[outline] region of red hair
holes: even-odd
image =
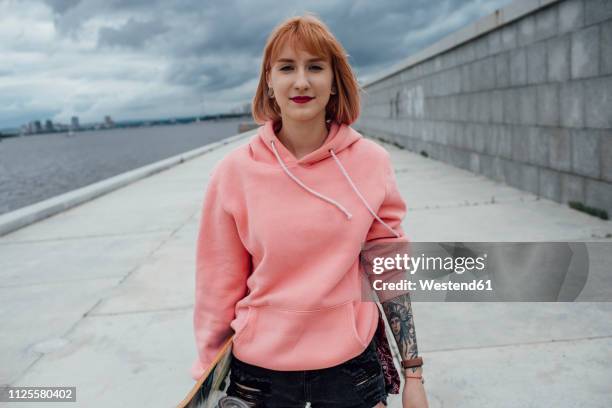
[[[268,97],[268,90],[266,75],[282,49],[287,42],[294,50],[302,49],[315,56],[327,59],[331,63],[334,79],[336,94],[330,95],[330,99],[326,107],[326,119],[349,125],[356,121],[360,112],[360,88],[348,60],[348,55],[340,43],[334,36],[323,22],[311,13],[307,12],[302,16],[291,17],[277,26],[269,36],[263,54],[259,84],[252,102],[252,115],[256,123],[262,125],[265,121],[270,120],[277,122],[281,120],[281,112],[276,100]]]

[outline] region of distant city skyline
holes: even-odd
[[[324,21],[343,44],[360,82],[364,81],[451,33],[507,4],[509,0],[449,0],[432,3],[424,0],[401,2],[294,2],[246,1],[212,2],[204,7],[201,1],[187,0],[174,2],[130,0],[2,0],[0,7],[0,129],[15,128],[35,120],[69,123],[72,116],[78,116],[83,123],[102,121],[107,114],[116,120],[144,120],[232,112],[249,103],[257,84],[263,47],[271,30],[285,18],[308,11],[314,12]]]
[[[230,120],[246,116],[250,116],[250,111],[245,112],[241,109],[232,112],[207,115],[199,115],[175,117],[164,117],[149,119],[130,119],[116,122],[107,114],[103,120],[85,123],[81,123],[78,116],[73,116],[69,124],[58,122],[54,122],[48,119],[44,121],[38,120],[33,120],[16,128],[0,128],[0,142],[2,137],[8,137],[30,135],[61,133],[73,133],[73,131],[85,131],[135,127],[182,124],[212,120]]]

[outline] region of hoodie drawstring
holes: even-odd
[[[342,211],[346,215],[347,219],[351,219],[352,214],[347,211],[341,204],[336,201],[321,194],[313,190],[307,186],[291,173],[279,155],[274,145],[274,141],[271,141],[272,147],[276,157],[279,163],[287,175],[295,181],[299,185],[312,194],[334,205]]]
[[[340,203],[315,191],[307,186],[291,173],[277,151],[273,141],[270,141],[277,160],[287,175],[299,185],[312,194],[330,203],[338,208],[346,215],[347,219],[351,219],[352,214],[345,209]],[[381,223],[385,227],[396,237],[398,238],[401,236],[387,224],[374,212],[356,186],[344,168],[332,149],[328,149],[341,172],[347,180],[354,191],[375,219]]]

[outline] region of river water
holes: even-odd
[[[241,118],[177,125],[76,132],[71,137],[65,133],[34,135],[1,139],[0,144],[0,215],[125,172],[225,138],[237,134],[239,123],[250,122],[250,118]]]

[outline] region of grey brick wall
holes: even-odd
[[[362,113],[355,126],[365,133],[387,139],[416,152],[425,151],[431,157],[558,202],[578,201],[607,211],[612,217],[612,0],[566,0],[562,1],[539,1],[541,5],[511,4],[501,10],[508,14],[531,7],[516,19],[474,36],[463,43],[444,50],[364,86]]]

